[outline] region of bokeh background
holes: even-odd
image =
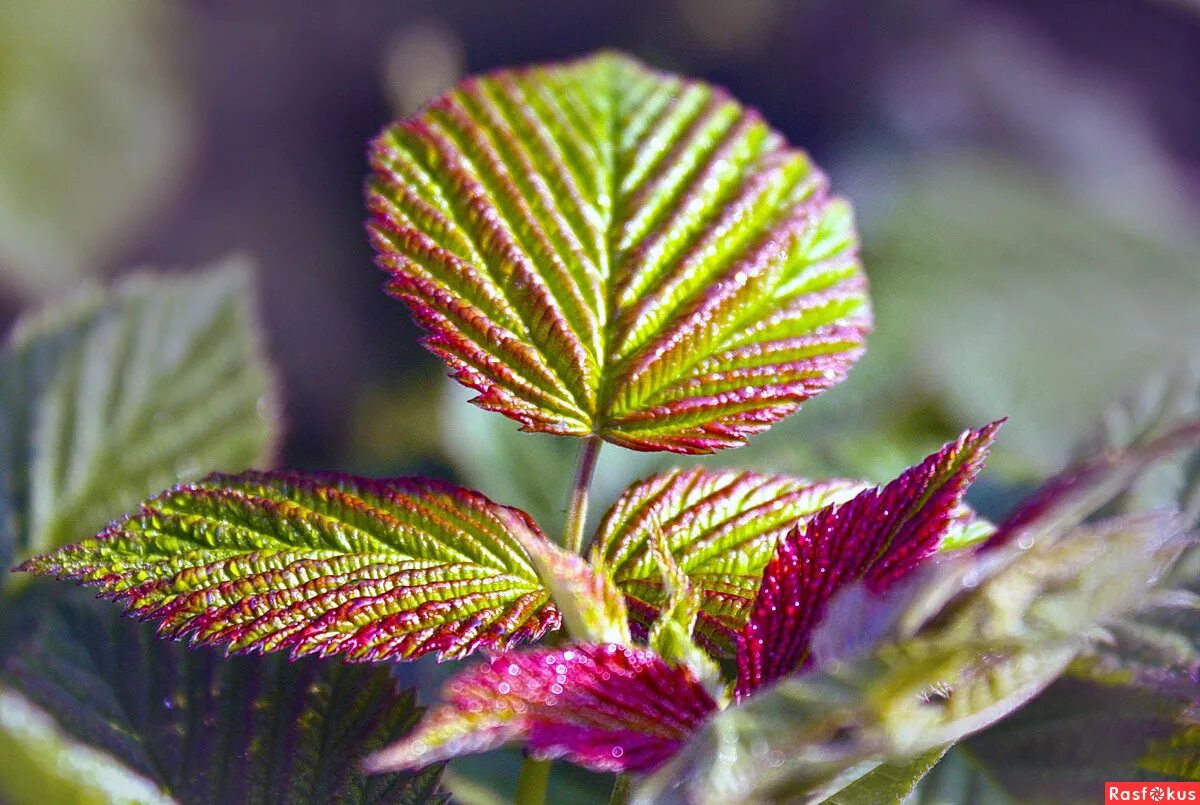
[[[723,84],[815,157],[857,208],[880,321],[868,358],[848,383],[726,463],[767,462],[780,469],[884,474],[959,426],[1006,413],[1012,417],[997,459],[997,472],[1016,478],[1056,468],[1074,438],[1114,394],[1178,363],[1200,346],[1200,3],[1162,0],[923,0],[844,3],[833,0],[648,0],[484,2],[306,1],[167,3],[144,0],[47,1],[0,4],[0,263],[4,317],[93,277],[106,278],[139,266],[183,271],[240,251],[256,261],[271,352],[281,369],[288,417],[286,463],[389,473],[413,468],[461,473],[464,455],[487,456],[488,448],[445,444],[445,428],[479,442],[514,441],[512,425],[462,409],[399,304],[383,296],[361,225],[365,142],[391,118],[409,112],[468,72],[617,46],[652,63]],[[536,439],[518,448],[525,464],[555,449]]]
[[[1058,467],[1115,396],[1196,364],[1200,337],[1200,2],[1185,0],[722,0],[328,1],[11,0],[0,3],[0,323],[90,282],[103,282],[136,268],[189,271],[238,252],[254,261],[269,350],[279,369],[287,423],[282,464],[387,475],[423,472],[468,482],[501,502],[525,506],[553,532],[561,521],[574,444],[518,433],[514,422],[472,408],[426,352],[401,305],[383,295],[362,226],[366,143],[381,128],[474,71],[619,47],[655,65],[722,84],[812,155],[856,206],[879,323],[867,356],[847,382],[746,447],[705,461],[808,475],[847,474],[884,480],[963,428],[1002,415],[1011,416],[975,504],[996,513],[1017,490]],[[602,457],[593,516],[631,479],[677,460],[607,448]]]

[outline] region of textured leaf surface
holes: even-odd
[[[214,475],[202,482],[180,485],[145,503],[141,512],[118,521],[96,537],[28,562],[21,569],[76,579],[123,603],[137,616],[162,620],[159,632],[205,644],[226,644],[235,652],[289,650],[293,656],[342,654],[351,661],[401,659],[432,652],[442,657],[458,657],[482,647],[504,648],[558,627],[560,618],[516,537],[507,530],[506,518],[517,517],[534,533],[537,527],[522,515],[463,488],[424,479],[375,481],[347,476],[252,472],[236,476]]]
[[[358,770],[362,756],[411,730],[419,715],[411,692],[402,692],[386,670],[307,660],[289,663],[284,657],[220,659],[214,651],[189,649],[154,640],[152,630],[119,618],[114,611],[70,595],[22,602],[18,613],[7,613],[3,628],[9,640],[0,670],[6,697],[14,697],[55,729],[61,758],[91,755],[84,785],[117,780],[106,801],[172,801],[185,805],[294,803],[372,804],[437,802],[438,769],[369,779]],[[51,780],[29,774],[23,791],[11,805],[76,800],[80,780]],[[144,780],[141,792],[127,783],[132,779]],[[157,790],[157,799],[146,795],[145,785]],[[72,773],[60,767],[54,774]]]
[[[632,618],[644,635],[666,601],[661,565],[654,557],[652,547],[659,534],[677,564],[702,596],[702,609],[696,621],[697,639],[713,653],[732,655],[736,632],[745,624],[765,567],[778,541],[788,530],[830,504],[850,499],[867,485],[858,482],[837,480],[817,483],[785,476],[696,468],[660,474],[631,486],[604,516],[595,541],[619,586],[625,591]]]
[[[1116,520],[1038,541],[1026,550],[1013,548],[977,562],[964,555],[947,565],[959,591],[938,610],[918,620],[914,635],[900,629],[861,657],[787,678],[765,691],[719,713],[673,760],[642,787],[639,802],[672,802],[690,796],[696,802],[768,801],[777,792],[827,791],[832,780],[847,785],[846,774],[865,774],[883,761],[902,762],[983,729],[1029,701],[1056,678],[1099,626],[1142,606],[1149,588],[1186,542],[1175,518],[1160,515]]]
[[[0,560],[7,568],[13,559],[45,551],[93,532],[149,495],[177,481],[192,479],[214,469],[239,468],[269,459],[277,426],[270,375],[260,346],[257,325],[247,302],[252,297],[246,266],[233,262],[204,273],[175,278],[134,277],[121,283],[111,293],[87,295],[66,308],[53,308],[19,323],[0,359]]]
[[[757,116],[712,86],[653,71],[620,55],[603,54],[571,63],[498,72],[468,80],[413,119],[388,128],[372,145],[371,230],[380,265],[393,275],[388,286],[429,332],[425,343],[448,363],[456,379],[479,392],[478,405],[508,415],[530,430],[579,435],[594,434],[634,449],[700,453],[737,445],[792,412],[806,399],[841,380],[860,353],[870,317],[849,206],[829,194],[827,181],[802,152],[793,150]]]
[[[794,528],[783,538],[766,568],[748,623],[738,637],[738,679],[735,694],[740,699],[809,664],[812,632],[819,625],[834,594],[862,579],[870,592],[883,592],[936,552],[968,488],[980,469],[1000,423],[995,423],[966,433],[883,487],[866,490],[847,502],[824,508],[804,524]]]
[[[652,651],[608,644],[574,646],[564,649],[505,653],[450,680],[443,693],[445,703],[433,710],[412,735],[374,755],[367,764],[372,770],[411,769],[462,754],[486,751],[513,740],[524,739],[533,755],[544,758],[564,758],[595,771],[649,771],[668,759],[717,707],[688,669],[669,665]]]

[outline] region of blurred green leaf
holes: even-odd
[[[905,762],[883,764],[859,778],[826,801],[833,805],[880,805],[884,803],[900,802],[907,797],[922,778],[943,758],[949,747],[940,746]]]
[[[1180,245],[1152,238],[1087,209],[1032,172],[1006,160],[963,156],[913,168],[899,190],[884,236],[869,245],[868,263],[876,300],[878,329],[861,372],[880,384],[858,388],[875,411],[867,422],[895,421],[921,405],[932,405],[953,422],[970,423],[1008,414],[1012,420],[997,453],[998,465],[1023,472],[1055,470],[1062,465],[1082,423],[1096,420],[1115,393],[1142,382],[1148,371],[1183,365],[1200,351],[1200,319],[1195,312],[1195,300],[1200,297],[1200,244]]]
[[[144,0],[43,0],[32,3],[10,2],[0,4],[0,278],[20,292],[40,297],[66,288],[84,273],[101,266],[165,198],[182,167],[191,140],[188,102],[179,77],[174,5]]]
[[[220,659],[218,653],[154,639],[153,629],[119,618],[115,611],[73,595],[71,590],[31,590],[6,614],[4,655],[0,671],[0,795],[12,803],[158,801],[200,805],[211,803],[405,803],[443,801],[436,793],[440,766],[411,775],[364,776],[359,770],[361,757],[410,730],[419,716],[412,692],[401,692],[386,669],[306,660],[291,663],[282,657]],[[12,763],[29,761],[18,775]]]
[[[278,425],[271,372],[261,346],[247,266],[235,259],[201,273],[176,277],[134,276],[107,292],[85,293],[70,303],[52,306],[19,322],[0,358],[0,557],[6,569],[13,557],[24,558],[88,535],[153,492],[216,468],[237,469],[271,459]]]
[[[1147,780],[1168,779],[1145,765],[1143,757],[1152,744],[1169,736],[1173,730],[1173,708],[1152,692],[1063,677],[1017,713],[954,747],[928,777],[922,780],[910,803],[917,805],[976,803],[980,805],[1086,805],[1097,802],[1099,787],[1104,780]]]

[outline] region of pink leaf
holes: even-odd
[[[463,754],[486,751],[513,740],[524,740],[535,757],[563,759],[600,772],[649,772],[666,762],[718,706],[686,667],[673,667],[652,651],[610,644],[504,653],[450,680],[444,692],[445,704],[435,709],[412,734],[367,759],[369,771],[412,769]]]
[[[885,486],[866,490],[847,502],[826,507],[806,523],[792,530],[780,543],[766,570],[748,623],[738,638],[738,678],[735,695],[740,700],[766,685],[809,664],[811,637],[835,593],[861,579],[872,592],[883,592],[935,552],[946,530],[950,527],[967,487],[974,479],[1001,422],[996,422],[965,434]]]

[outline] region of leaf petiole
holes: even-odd
[[[583,546],[583,533],[586,524],[589,492],[602,442],[599,436],[592,435],[586,438],[581,448],[575,476],[570,495],[564,529],[564,546],[573,553],[581,553]]]

